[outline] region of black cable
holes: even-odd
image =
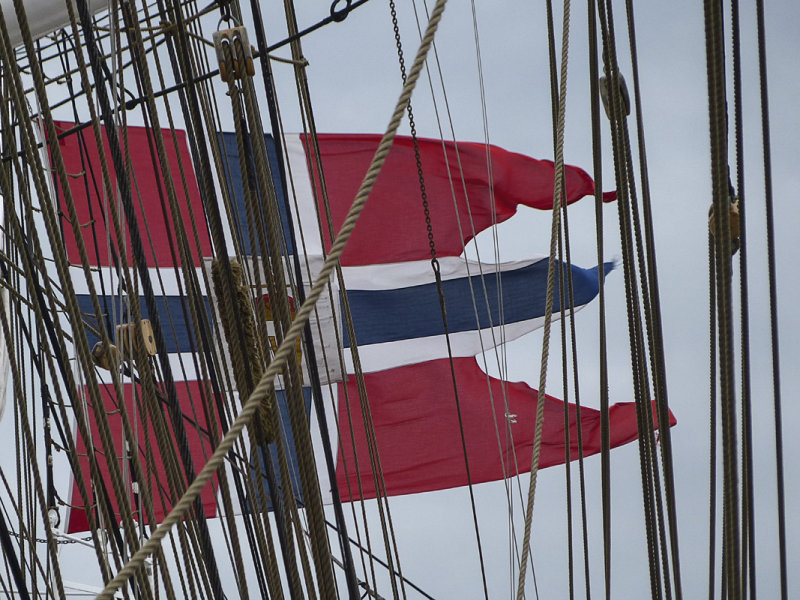
[[[388,570],[391,567],[385,562],[365,548],[356,540],[348,536],[348,542],[361,551],[369,554],[373,560]],[[428,600],[434,600],[436,599],[416,585],[398,571],[394,570],[395,576],[399,577],[407,584],[421,595]],[[326,520],[326,524],[332,529],[336,530],[336,525]],[[360,587],[364,587],[363,582]]]
[[[643,119],[634,17],[634,5],[630,0],[626,0],[626,6],[632,67],[637,138],[638,139],[643,219],[649,289],[649,300],[647,306],[648,327],[655,401],[657,411],[669,533],[670,551],[672,556],[673,580],[676,598],[682,598],[680,571],[677,514],[676,507],[670,417],[666,377],[666,370],[654,234]],[[666,547],[663,551],[665,585],[668,594],[670,587]],[[660,486],[658,510],[661,510]],[[663,516],[658,523],[663,530]]]
[[[717,456],[716,452],[717,434],[717,416],[716,397],[717,393],[716,378],[717,361],[716,352],[716,287],[715,266],[712,236],[709,232],[708,257],[709,283],[709,372],[710,376],[709,397],[709,540],[708,563],[708,600],[714,600],[715,596],[716,527],[716,486]]]
[[[177,64],[176,51],[180,51],[185,65],[190,65],[187,46],[186,29],[181,12],[176,10],[177,32],[175,39],[177,50],[172,39],[167,42],[176,77],[183,77],[184,81],[177,86],[181,90],[185,90],[186,105],[182,104],[187,129],[193,122],[198,124],[191,139],[197,144],[193,144],[196,173],[200,176],[199,187],[209,223],[212,239],[227,278],[227,285],[233,289],[233,284],[225,240],[221,225],[222,221],[213,181],[211,177],[212,172],[203,131],[199,124],[202,123],[195,87],[201,80],[190,73],[183,73],[183,69]],[[282,510],[276,510],[276,525],[282,547],[287,547],[289,538],[286,528],[286,520]],[[277,485],[275,477],[267,473],[270,494],[276,497]],[[163,3],[159,1],[159,6],[162,16],[166,15]],[[203,327],[202,336],[208,334]],[[210,341],[206,347],[210,349]],[[259,562],[256,557],[254,562]]]
[[[598,304],[599,319],[600,365],[601,456],[602,507],[603,523],[605,599],[610,600],[611,596],[611,530],[610,431],[607,354],[605,320],[605,302],[604,285],[599,285]],[[603,238],[602,163],[600,130],[599,83],[597,24],[595,0],[588,0],[589,58],[590,87],[592,100],[591,107],[593,158],[593,177],[595,184],[595,205],[598,264],[603,264]]]
[[[268,56],[272,52],[289,44],[294,41],[298,40],[324,26],[334,22],[341,22],[351,12],[369,1],[370,0],[357,0],[344,9],[335,13],[336,16],[331,15],[313,25],[270,46],[267,46],[265,50],[261,49],[257,52],[253,54],[253,58],[260,58],[263,52]],[[188,82],[179,83],[169,88],[153,93],[156,98],[166,95],[178,89],[186,87],[190,83],[192,84],[201,83],[219,74],[219,69],[216,69],[202,75],[195,76]],[[126,102],[126,108],[130,109],[145,100],[144,96]]]
[[[635,260],[638,253],[640,271],[644,272],[634,181],[631,173],[632,163],[629,138],[625,121],[626,113],[619,105],[620,78],[616,53],[613,15],[611,1],[599,2],[604,61],[609,89],[609,100],[615,173],[617,178],[619,219],[623,252],[623,269],[625,277],[627,311],[638,425],[640,434],[640,465],[652,596],[659,599],[663,595],[659,562],[666,568],[666,557],[659,561],[664,541],[658,537],[663,528],[659,500],[653,498],[661,492],[654,488],[654,477],[656,472],[651,397],[648,380],[646,359],[647,355],[641,319],[642,310],[640,302],[636,273],[637,264]],[[649,333],[650,306],[647,294],[647,280],[642,276],[641,280],[642,296]],[[667,579],[665,585],[669,595],[669,583]],[[660,510],[655,509],[658,500]]]
[[[20,567],[16,552],[2,511],[0,511],[0,545],[3,550],[3,557],[7,564],[17,586],[17,592],[22,600],[30,600],[26,582]]]
[[[454,366],[446,310],[446,305],[439,264],[437,256],[427,193],[412,104],[409,99],[406,108],[409,120],[409,126],[414,149],[420,192],[420,198],[426,223],[427,235],[431,258],[431,265],[435,278],[440,306],[440,311],[447,348],[451,374],[456,413],[458,419],[461,443],[477,546],[484,596],[488,600],[489,596],[482,542],[480,534],[476,505],[464,430],[462,412]],[[397,51],[401,77],[404,84],[407,77],[403,49],[394,0],[390,0],[389,5]]]
[[[710,0],[705,0],[704,7],[710,138],[713,214],[714,245],[716,265],[720,380],[723,466],[723,584],[732,598],[740,597],[740,553],[736,425],[733,353],[733,334],[731,286],[731,246],[729,220],[730,202],[729,191],[726,96],[725,87],[723,21],[721,3]]]

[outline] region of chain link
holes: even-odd
[[[407,109],[412,140],[414,145],[415,157],[422,201],[426,224],[428,239],[432,261],[437,264],[435,245],[432,229],[428,199],[425,184],[417,135],[411,102],[410,99],[407,105]],[[405,84],[406,79],[406,70],[395,4],[394,0],[390,0],[390,8],[394,33],[402,79]]]
[[[88,536],[81,538],[77,539],[61,540],[56,540],[56,544],[61,545],[75,544],[81,542],[86,542],[94,540],[92,536]],[[11,536],[21,540],[33,541],[37,543],[46,543],[49,541],[45,538],[33,538],[33,539],[21,536],[21,535],[15,532],[9,532]]]

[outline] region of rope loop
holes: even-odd
[[[223,23],[228,23],[232,24],[229,29],[240,26],[240,24],[237,20],[233,15],[226,11],[221,17],[218,21],[216,31],[222,31],[221,27]]]
[[[441,277],[440,272],[440,264],[436,256],[433,256],[431,260],[431,264],[437,281],[440,281]]]

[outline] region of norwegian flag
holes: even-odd
[[[342,327],[341,295],[347,293],[364,371],[367,396],[387,494],[407,494],[467,484],[451,374],[422,208],[412,140],[398,137],[342,259],[346,292],[332,279],[333,295],[319,306],[312,329],[328,412],[325,427],[335,446],[337,485],[344,500],[375,496],[364,422],[350,359],[351,340]],[[529,468],[538,393],[525,384],[501,381],[482,372],[475,357],[499,342],[519,337],[541,326],[545,309],[546,258],[496,265],[470,263],[461,256],[466,243],[483,229],[513,216],[519,204],[545,209],[552,205],[554,165],[491,147],[492,177],[488,175],[485,145],[419,140],[442,280],[456,381],[473,484],[507,477]],[[211,453],[208,406],[209,384],[197,379],[191,358],[201,343],[187,312],[170,214],[165,208],[163,183],[148,151],[151,130],[127,127],[140,231],[150,230],[147,260],[152,282],[163,294],[156,299],[186,424],[196,471]],[[99,153],[91,136],[74,134],[59,141],[72,178],[70,185],[92,262],[103,315],[96,319],[85,280],[75,277],[79,301],[92,326],[86,331],[91,345],[98,340],[93,329],[132,319],[120,297],[115,253],[131,251],[115,241],[99,180]],[[314,152],[303,136],[286,137],[285,160],[292,174],[292,237],[275,146],[269,135],[266,139],[284,229],[283,248],[301,258],[303,282],[308,285],[317,273],[331,240],[316,227],[327,220]],[[334,232],[338,231],[380,138],[368,135],[324,135],[319,138],[319,159],[323,165]],[[183,167],[187,188],[181,191],[183,226],[191,231],[191,214],[200,237],[190,245],[192,266],[200,276],[213,253],[202,201],[193,173],[185,132],[165,133],[169,160],[175,181]],[[226,167],[225,182],[234,204],[230,235],[246,255],[254,254],[245,216],[242,168],[234,134],[222,133],[218,138]],[[140,422],[138,448],[142,462],[156,466],[146,474],[156,501],[156,519],[162,518],[177,499],[170,496],[152,428]],[[563,402],[547,396],[541,467],[562,463],[565,458]],[[95,425],[90,440],[77,439],[79,455],[94,447],[104,476],[108,460],[122,460],[122,431],[113,389],[103,388],[103,405],[119,447],[100,448]],[[596,297],[601,280],[614,266],[586,269],[564,264],[573,276],[576,310]],[[612,445],[627,443],[637,437],[634,405],[618,404],[611,409]],[[331,485],[325,472],[311,390],[303,389],[324,496],[329,498]],[[599,412],[582,407],[583,450],[586,455],[600,451]],[[569,203],[593,192],[592,179],[580,169],[568,167],[564,176]],[[277,393],[291,473],[297,473],[294,443],[283,391]],[[86,529],[86,508],[75,507],[69,515],[68,531]],[[201,498],[208,517],[217,515],[216,487],[208,485]],[[570,450],[577,457],[577,408],[570,406]],[[78,264],[77,248],[69,226],[63,227],[69,260]],[[266,449],[249,449],[251,470],[266,460]],[[136,383],[125,383],[125,398],[134,412]],[[261,508],[257,499],[246,498],[238,510]],[[119,505],[110,490],[103,490],[115,511]],[[295,479],[293,489],[302,501],[301,484]],[[338,351],[344,352],[345,364],[339,367]],[[206,298],[208,316],[214,298]],[[222,335],[219,323],[214,324],[215,335]],[[88,477],[88,460],[80,464]]]

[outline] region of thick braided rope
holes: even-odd
[[[704,2],[705,20],[712,185],[716,239],[715,252],[717,287],[717,306],[721,408],[722,436],[723,494],[722,504],[723,516],[723,543],[722,547],[723,585],[727,586],[729,597],[741,597],[741,582],[739,576],[741,566],[739,521],[737,459],[734,405],[735,397],[733,367],[730,244],[730,236],[719,233],[729,231],[727,164],[727,133],[725,117],[725,88],[721,9],[712,2]]]
[[[389,124],[347,216],[315,283],[288,331],[273,360],[239,414],[207,463],[164,521],[113,580],[109,582],[101,594],[97,596],[98,600],[111,600],[114,594],[158,547],[171,528],[182,519],[204,487],[224,461],[225,457],[258,410],[261,400],[273,389],[275,377],[283,368],[315,306],[350,237],[375,182],[386,160],[407,104],[413,91],[442,16],[447,0],[437,0],[425,34],[406,83],[399,98]]]
[[[530,539],[533,509],[541,449],[542,432],[543,428],[546,379],[549,354],[549,344],[555,283],[555,264],[556,242],[560,225],[560,214],[563,191],[563,177],[564,161],[563,157],[569,36],[570,0],[565,0],[563,19],[560,87],[555,154],[555,174],[550,251],[546,295],[546,310],[545,315],[535,429],[528,495],[525,513],[525,523],[517,591],[517,600],[524,598],[524,592],[528,557],[530,550]]]

